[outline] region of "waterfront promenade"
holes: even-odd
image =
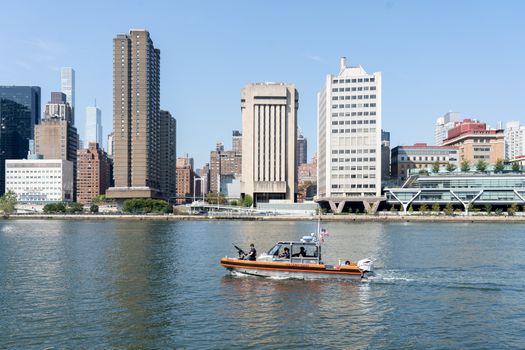
[[[252,215],[248,216],[228,215],[160,215],[152,214],[148,215],[118,214],[14,214],[4,219],[11,220],[40,220],[44,219],[57,220],[127,220],[150,221],[196,221],[219,220],[262,221],[315,221],[319,220],[327,222],[459,222],[514,223],[525,223],[525,215],[517,214],[513,216],[503,215],[489,215],[476,213],[472,215],[421,215],[419,213],[410,215],[384,215],[380,214],[376,215],[357,214],[339,215],[303,216],[283,215]]]

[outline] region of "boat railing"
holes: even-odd
[[[292,257],[291,261],[292,263],[309,264],[318,264],[319,262],[317,257]]]

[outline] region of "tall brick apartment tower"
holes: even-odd
[[[114,174],[115,186],[107,190],[107,198],[123,199],[130,198],[162,198],[161,187],[160,151],[161,143],[160,122],[160,50],[155,48],[148,31],[141,29],[131,29],[128,35],[120,34],[113,39],[113,80],[114,158]]]

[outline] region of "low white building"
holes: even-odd
[[[5,191],[13,191],[17,196],[17,202],[22,203],[43,204],[53,202],[68,202],[73,201],[73,163],[67,160],[33,159],[27,160],[6,160],[5,175]]]

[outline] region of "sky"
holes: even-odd
[[[523,42],[525,5],[524,1],[373,1],[296,1],[292,0],[212,1],[32,1],[20,2],[1,0],[0,31],[3,35],[0,50],[0,85],[36,85],[42,87],[42,105],[50,99],[50,91],[60,91],[60,66],[72,66],[76,71],[76,124],[82,139],[84,134],[85,108],[96,103],[102,111],[104,135],[112,131],[112,40],[118,33],[126,33],[132,28],[143,28],[149,31],[155,46],[161,50],[161,108],[170,111],[177,120],[177,154],[189,153],[198,168],[209,161],[209,153],[220,140],[230,149],[232,130],[241,129],[240,89],[249,83],[267,81],[293,83],[299,92],[299,126],[308,140],[308,158],[316,151],[316,96],[328,74],[338,74],[339,58],[346,55],[349,65],[360,65],[368,72],[382,71],[383,129],[391,132],[391,146],[434,141],[434,120],[449,111],[461,112],[462,116],[479,119],[495,127],[499,121],[524,120],[525,88],[525,46]]]

